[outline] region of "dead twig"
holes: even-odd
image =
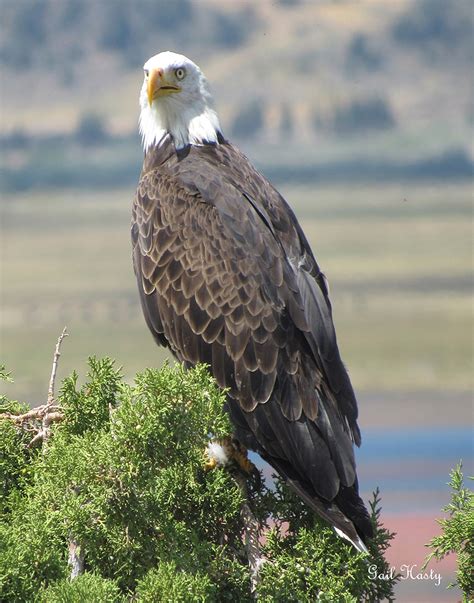
[[[48,391],[47,405],[52,405],[54,402],[54,395],[56,374],[60,355],[60,350],[63,339],[68,336],[67,329],[65,326],[62,332],[57,341],[54,354],[51,374]]]
[[[36,433],[28,445],[30,448],[40,442],[43,442],[43,453],[45,450],[45,445],[50,433],[50,427],[52,423],[61,421],[63,417],[60,406],[56,404],[54,395],[56,375],[57,371],[61,345],[64,338],[69,336],[65,326],[57,341],[53,357],[53,361],[51,375],[48,390],[47,402],[24,413],[19,415],[11,413],[1,413],[0,418],[7,419],[18,425],[23,429]]]
[[[50,412],[55,401],[54,396],[56,375],[60,353],[60,349],[64,338],[68,336],[67,329],[65,326],[57,341],[54,354],[51,374],[48,391],[48,396],[46,405],[47,409],[42,421],[42,431],[43,453],[44,453],[47,440],[50,434],[50,427],[51,423],[62,419],[62,413],[58,412]]]

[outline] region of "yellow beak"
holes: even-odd
[[[147,95],[149,106],[151,106],[153,101],[160,96],[164,96],[173,93],[179,92],[180,88],[170,83],[165,79],[163,70],[160,68],[150,69],[147,84]]]
[[[147,96],[150,107],[151,106],[156,92],[163,75],[163,71],[160,69],[152,69],[149,73],[147,87]]]

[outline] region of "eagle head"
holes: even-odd
[[[213,101],[206,78],[198,66],[184,55],[166,51],[152,57],[143,65],[144,79],[140,95],[140,130],[145,151],[157,144],[168,134],[172,137],[177,149],[193,144],[217,143],[221,133],[219,120],[213,108]]]

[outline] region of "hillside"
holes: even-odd
[[[276,143],[289,140],[292,145],[312,146],[316,140],[323,140],[326,156],[341,153],[341,140],[359,139],[368,131],[375,135],[392,135],[391,145],[403,147],[403,153],[416,156],[447,147],[466,147],[471,116],[473,14],[469,0],[401,0],[392,4],[381,0],[306,2],[297,0],[220,2],[216,0],[123,0],[116,2],[34,0],[4,0],[2,7],[2,41],[0,49],[2,96],[2,132],[24,131],[29,134],[73,132],[84,113],[99,114],[109,134],[129,134],[136,129],[138,91],[142,80],[141,66],[148,56],[167,48],[188,54],[205,69],[212,86],[227,133],[254,142]]]

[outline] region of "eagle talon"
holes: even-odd
[[[248,450],[235,439],[232,442],[234,449],[233,459],[241,470],[248,475],[252,475],[258,471],[255,465],[249,460],[248,455]]]
[[[204,466],[204,470],[206,471],[210,471],[216,468],[217,464],[218,464],[216,460],[214,458],[210,458],[205,464]],[[205,452],[206,454],[207,457],[207,447]]]
[[[248,458],[247,453],[247,449],[241,445],[238,441],[229,436],[210,441],[205,450],[205,456],[208,459],[204,467],[207,472],[218,467],[234,467],[240,470],[248,476],[258,471],[255,466]]]

